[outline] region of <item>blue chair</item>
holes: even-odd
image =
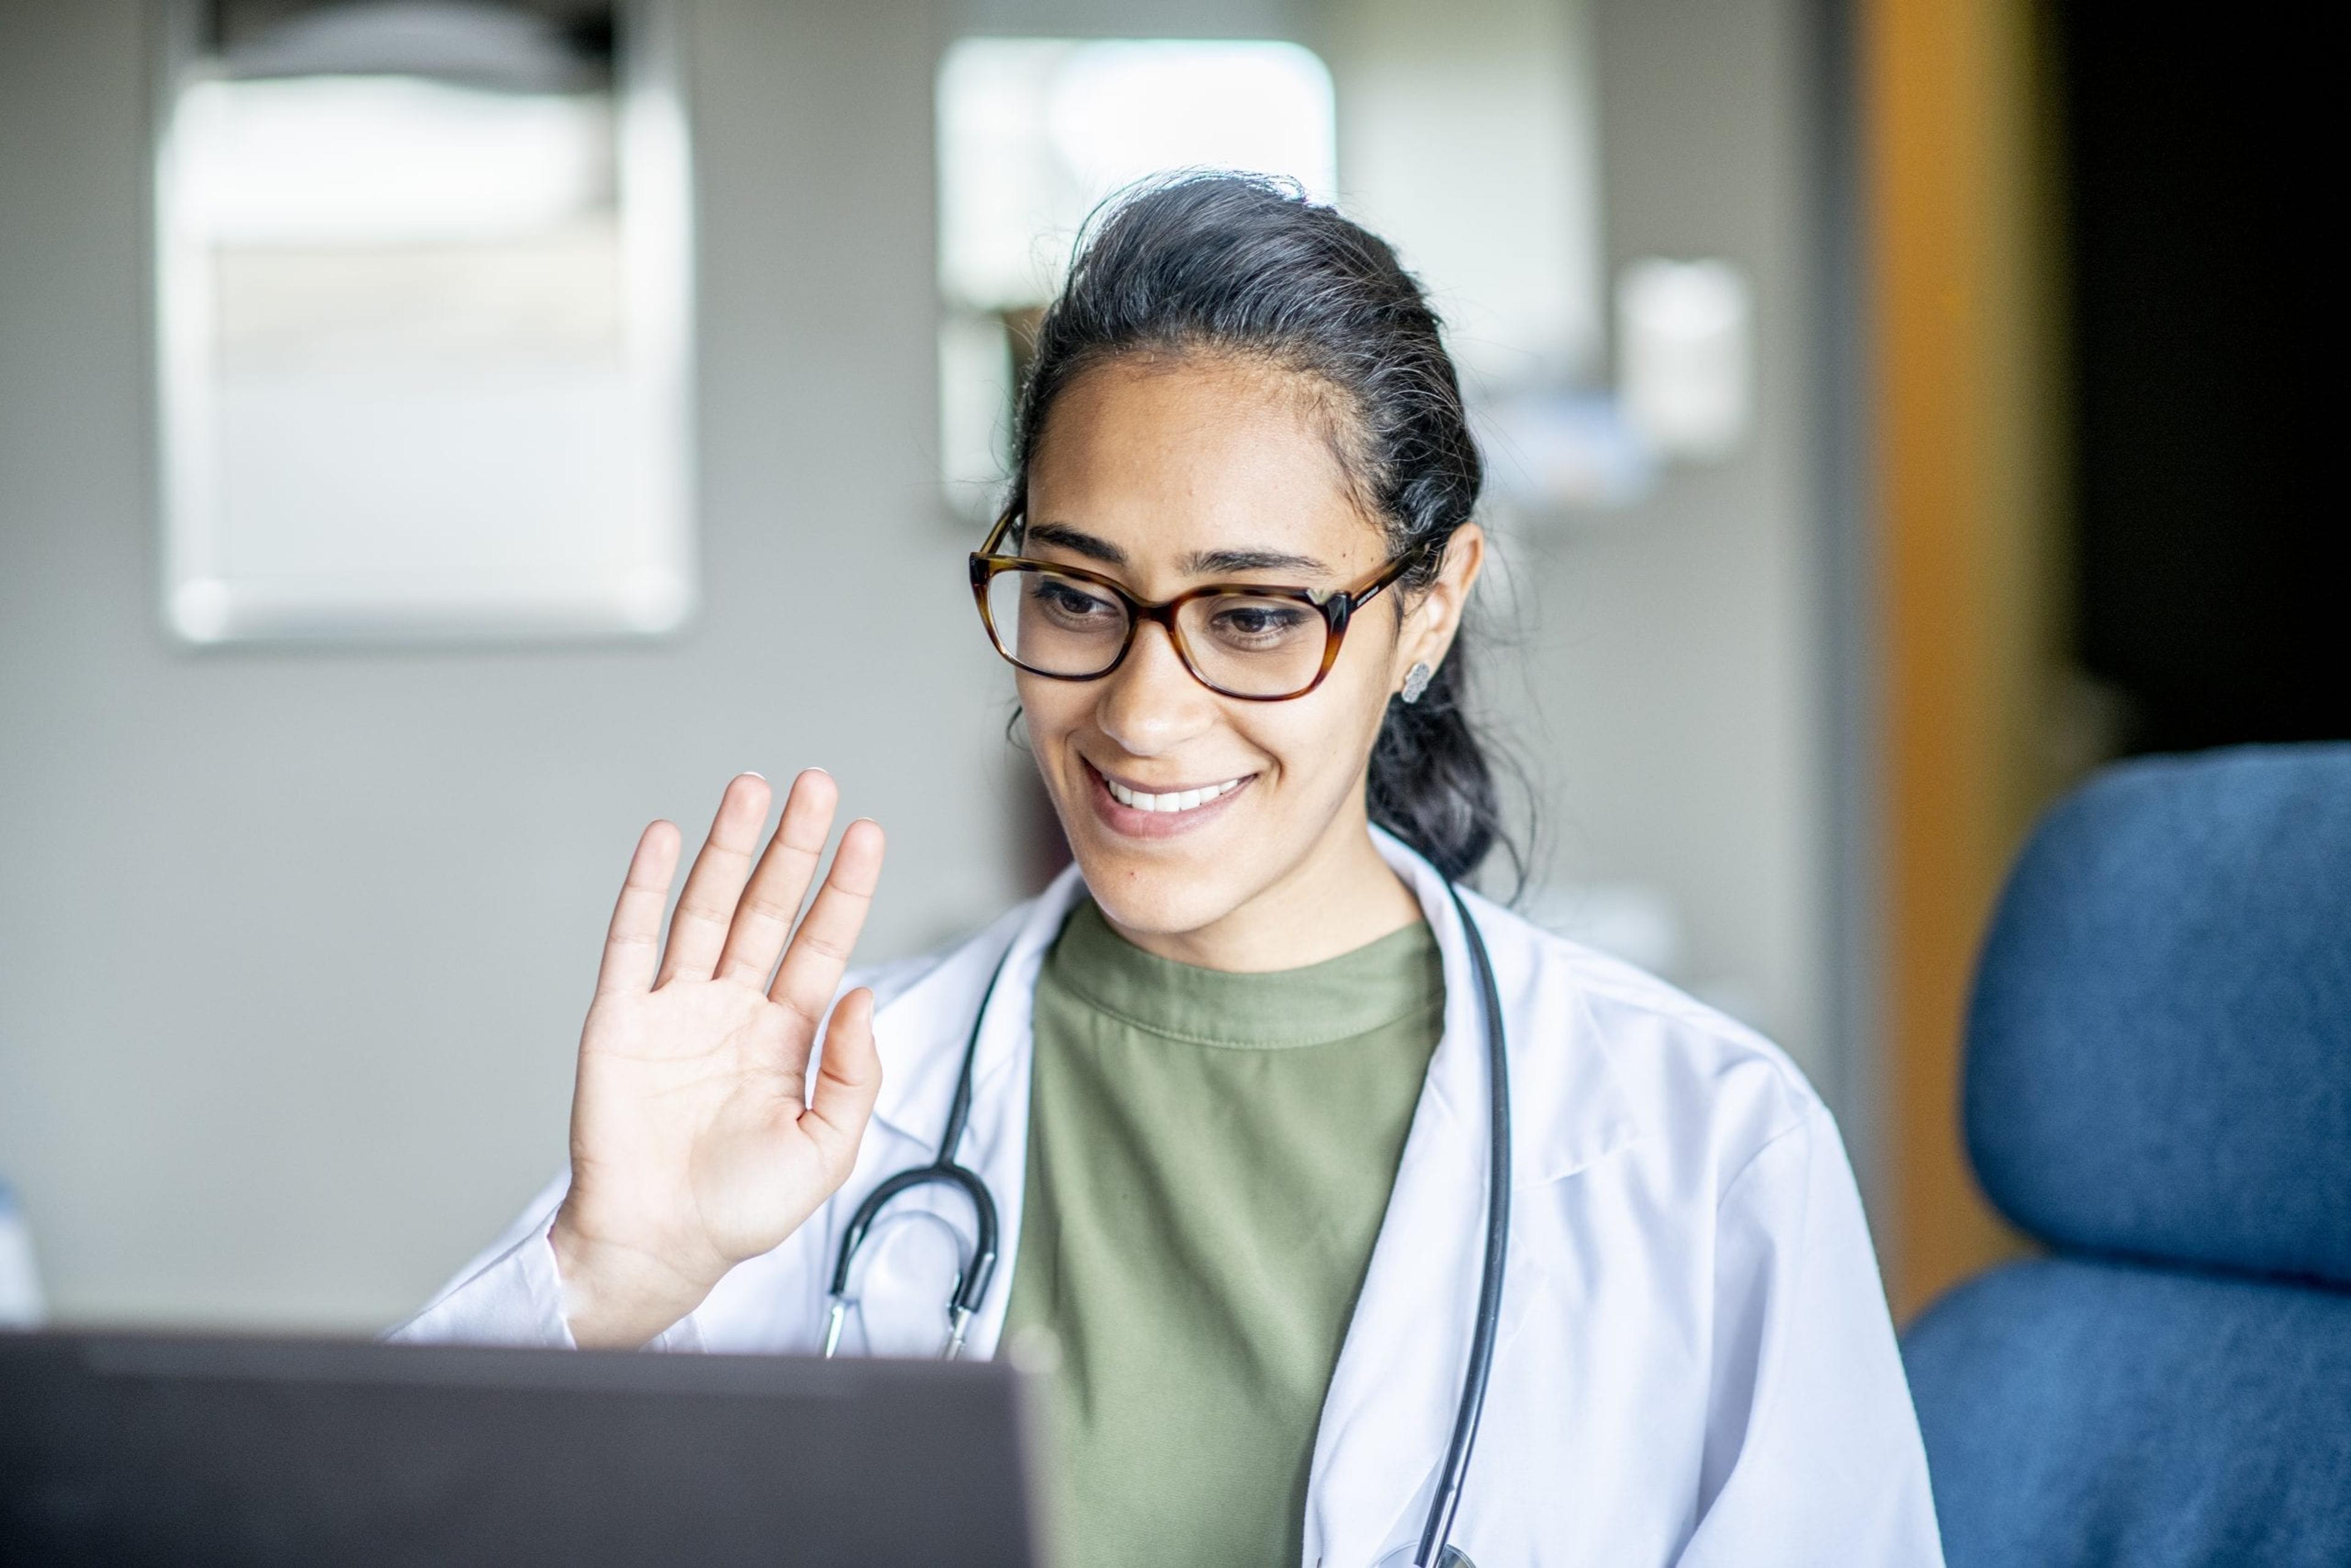
[[[2351,1566],[2351,744],[2252,748],[2130,762],[2106,770],[2049,813],[2015,865],[1986,939],[1968,1021],[1963,1113],[1971,1162],[1991,1201],[2052,1255],[1991,1270],[1949,1293],[1910,1329],[1903,1344],[1951,1568],[2164,1568],[2189,1564]]]

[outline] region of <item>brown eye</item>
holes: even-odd
[[[1280,601],[1238,599],[1220,602],[1209,618],[1209,633],[1220,643],[1238,652],[1281,647],[1299,637],[1312,622],[1319,628],[1320,619],[1301,607]]]
[[[1079,631],[1117,622],[1121,609],[1113,601],[1064,580],[1040,577],[1034,580],[1029,596],[1039,611],[1059,624]]]

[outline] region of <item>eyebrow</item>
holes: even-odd
[[[1263,570],[1284,570],[1328,576],[1329,569],[1320,559],[1308,556],[1277,551],[1227,549],[1191,553],[1180,564],[1188,574],[1206,575]]]
[[[1024,549],[1040,546],[1058,547],[1104,564],[1123,567],[1130,564],[1126,552],[1115,544],[1064,524],[1047,523],[1026,526],[1021,530],[1019,545]]]
[[[1186,575],[1203,576],[1257,570],[1290,570],[1319,575],[1330,575],[1328,564],[1314,557],[1288,552],[1259,549],[1218,549],[1191,552],[1180,559],[1178,567]],[[1020,548],[1057,547],[1110,566],[1125,567],[1131,563],[1126,551],[1113,543],[1065,524],[1045,522],[1024,528]]]

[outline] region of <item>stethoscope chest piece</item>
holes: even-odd
[[[863,1354],[916,1358],[937,1354],[952,1329],[952,1309],[970,1264],[968,1215],[953,1212],[963,1205],[956,1196],[942,1191],[935,1195],[906,1193],[878,1216],[861,1245],[841,1297],[829,1301],[823,1354],[832,1354],[845,1343]]]

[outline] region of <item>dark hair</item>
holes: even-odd
[[[1432,545],[1402,586],[1419,589],[1434,579],[1451,535],[1473,515],[1483,471],[1438,319],[1388,244],[1329,207],[1311,203],[1292,186],[1257,176],[1191,173],[1146,183],[1105,205],[1081,235],[1067,284],[1040,321],[1017,414],[1009,511],[1025,512],[1029,469],[1054,400],[1088,369],[1127,355],[1207,353],[1261,360],[1317,381],[1336,396],[1332,439],[1360,505],[1384,527],[1392,558],[1416,546]],[[1467,637],[1459,635],[1417,705],[1391,700],[1369,761],[1369,814],[1455,879],[1472,872],[1503,835],[1494,773],[1464,706]]]

